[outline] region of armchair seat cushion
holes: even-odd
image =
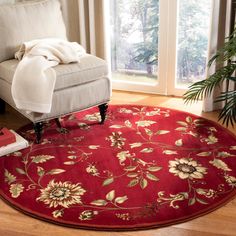
[[[82,84],[90,82],[96,80],[100,79],[107,75],[108,73],[107,65],[105,61],[99,58],[89,54],[87,54],[81,58],[79,63],[63,64],[53,67],[56,72],[57,77],[55,87],[55,91]],[[12,84],[12,80],[17,66],[19,61],[15,59],[6,61],[0,63],[0,78],[6,81],[7,83]]]

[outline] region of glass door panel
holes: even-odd
[[[211,10],[212,0],[179,0],[178,5],[177,46],[176,77],[175,86],[178,88],[187,89],[187,87],[193,83],[204,79],[205,77],[206,68],[208,51],[208,43],[210,24]]]
[[[114,0],[110,0],[110,27],[111,49],[111,68],[113,81],[117,81],[126,85],[131,83],[142,86],[149,85],[153,86],[157,84],[158,80],[158,55],[159,11],[159,0]]]

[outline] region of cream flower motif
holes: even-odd
[[[208,127],[209,131],[213,132],[217,132],[216,128],[214,127],[209,127],[209,129]]]
[[[169,172],[172,173],[182,179],[191,179],[195,178],[198,179],[202,179],[204,176],[204,174],[207,174],[207,168],[204,167],[200,164],[190,158],[191,159],[184,158],[180,158],[182,159],[175,159],[175,161],[169,161]]]
[[[110,137],[106,139],[111,141],[111,145],[112,147],[116,147],[120,149],[122,148],[123,145],[124,147],[125,142],[124,142],[126,139],[122,137],[121,138],[122,132],[112,132],[112,135],[108,136]]]
[[[200,189],[196,189],[196,192],[201,195],[203,195],[208,198],[214,198],[215,197],[217,192],[215,190],[211,189],[206,189],[198,188]]]
[[[200,140],[204,142],[205,142],[209,145],[214,144],[218,142],[218,138],[217,138],[213,135],[212,134],[207,137],[209,138],[204,138]]]
[[[99,112],[91,114],[87,114],[84,118],[85,120],[92,121],[100,121],[101,117]]]
[[[236,178],[233,176],[225,175],[224,177],[226,181],[229,185],[229,186],[236,187]]]
[[[50,181],[46,188],[40,190],[41,192],[40,196],[35,200],[40,201],[41,201],[48,205],[49,205],[50,208],[53,207],[55,208],[60,205],[61,206],[67,208],[72,205],[75,204],[81,204],[81,195],[82,195],[86,192],[78,183],[76,184],[72,184],[69,182],[63,182],[65,183],[59,182],[54,182],[54,180]]]
[[[124,113],[129,114],[133,113],[133,111],[125,108],[120,108],[119,111],[119,113]]]
[[[56,210],[52,212],[54,218],[58,218],[63,216],[64,212],[63,210]]]
[[[90,126],[88,124],[84,123],[80,123],[82,122],[78,123],[79,128],[82,130],[86,130],[90,129]]]
[[[124,163],[122,162],[126,161],[126,158],[134,157],[136,155],[134,153],[132,154],[129,153],[129,151],[121,151],[123,152],[119,152],[117,155],[117,156],[119,160],[120,165],[124,165]]]
[[[82,212],[79,217],[80,220],[91,220],[95,217],[94,216],[98,214],[98,213],[99,212],[90,210],[86,210]]]
[[[11,197],[16,198],[18,198],[20,195],[24,190],[24,186],[22,184],[16,183],[15,184],[11,184],[10,187],[10,189]]]
[[[99,173],[95,165],[89,164],[87,168],[86,167],[86,172],[92,175],[93,176],[98,176],[99,174]]]

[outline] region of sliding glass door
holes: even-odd
[[[135,91],[139,91],[164,94],[170,94],[179,95],[184,92],[189,84],[200,79],[204,78],[207,55],[208,41],[208,33],[210,25],[211,0],[178,0],[109,0],[110,20],[110,37],[111,67],[113,83],[113,88]]]

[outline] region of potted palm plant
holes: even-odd
[[[227,125],[232,124],[233,127],[236,122],[236,89],[232,90],[229,90],[229,82],[232,81],[236,84],[236,77],[233,76],[236,69],[236,27],[233,32],[226,40],[222,48],[216,52],[216,54],[209,60],[208,67],[212,66],[213,63],[216,63],[222,66],[218,69],[215,73],[211,75],[205,80],[200,81],[195,83],[190,86],[188,90],[184,95],[184,99],[186,103],[196,101],[210,95],[214,90],[217,86],[221,86],[226,81],[226,91],[221,93],[219,97],[216,98],[215,102],[224,102],[223,108],[221,110],[219,114],[219,120],[221,120],[223,124]]]

